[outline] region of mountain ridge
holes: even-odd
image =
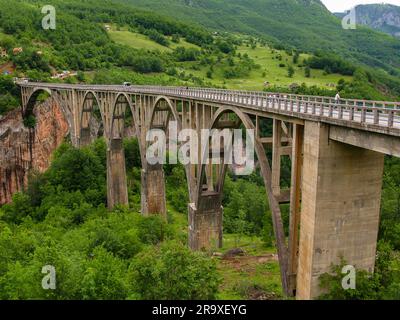
[[[319,0],[233,0],[229,1],[223,0],[118,0],[143,9],[151,9],[168,16],[188,22],[193,22],[212,29],[223,31],[249,34],[287,45],[308,52],[324,51],[338,53],[344,58],[361,63],[368,66],[382,68],[389,72],[393,73],[393,69],[400,70],[400,57],[398,53],[400,49],[400,40],[366,27],[360,27],[355,30],[343,30],[340,19],[334,15]]]
[[[357,24],[364,25],[368,26],[372,28],[389,34],[398,38],[400,38],[400,6],[389,4],[377,4],[359,5],[355,7],[356,11],[356,18]],[[343,13],[335,13],[335,15],[341,18],[350,11],[347,11]]]

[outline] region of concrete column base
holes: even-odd
[[[211,198],[206,200],[200,201],[200,208],[196,208],[196,204],[192,203],[188,205],[189,225],[189,246],[191,249],[196,251],[222,247],[223,229],[222,230],[223,222],[223,209],[218,195],[216,199]]]
[[[80,144],[79,142],[80,147],[83,147],[89,145],[91,142],[91,132],[90,128],[82,128],[80,134]]]
[[[108,203],[108,207],[111,211],[116,205],[129,205],[127,185],[126,171],[125,162],[125,156],[123,146],[122,139],[113,139],[110,143],[107,152],[107,183]]]
[[[167,214],[166,206],[165,183],[165,177],[163,169],[161,165],[156,165],[150,166],[150,164],[147,168],[142,170],[141,179],[141,199],[142,215],[148,215],[159,214],[166,218]]]
[[[300,228],[299,261],[297,279],[297,299],[314,299],[322,294],[319,278],[322,274],[331,272],[331,265],[339,265],[342,257],[349,265],[372,272],[374,270],[379,221],[384,158],[383,154],[337,142],[329,139],[329,125],[314,122],[306,121],[304,137],[304,156],[302,190],[302,202]]]

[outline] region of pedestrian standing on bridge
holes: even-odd
[[[339,104],[341,99],[340,94],[339,92],[338,92],[335,97],[335,103],[338,104]]]

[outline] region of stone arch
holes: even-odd
[[[282,284],[284,289],[288,288],[288,250],[286,245],[285,236],[279,203],[273,193],[271,181],[272,181],[272,171],[262,143],[255,138],[254,144],[255,150],[259,163],[265,187],[270,209],[272,213],[274,232],[277,244],[281,275]],[[223,106],[215,113],[210,130],[216,127],[221,117],[227,113],[233,113],[238,117],[245,128],[255,130],[255,125],[248,115],[241,111],[239,108],[231,106]],[[197,208],[202,208],[209,199],[210,195],[203,192],[201,184],[198,184],[198,202],[196,205]],[[206,165],[202,164],[200,177],[200,181],[202,181],[206,173]],[[223,183],[222,181],[220,190],[216,190],[218,194],[218,198],[222,203]],[[222,179],[225,180],[226,168],[223,171]],[[205,147],[205,153],[209,147],[210,146],[205,146]]]
[[[27,103],[23,111],[23,117],[25,118],[33,114],[33,111],[35,107],[37,100],[40,95],[41,94],[46,93],[52,96],[52,92],[50,89],[46,88],[34,88],[32,92],[27,101]]]
[[[116,95],[111,107],[109,118],[111,122],[110,125],[110,130],[107,135],[107,182],[108,186],[107,190],[108,196],[108,205],[111,210],[116,205],[129,205],[127,180],[125,156],[125,152],[123,144],[123,139],[125,135],[125,119],[126,111],[128,110],[132,112],[133,106],[127,94],[123,93],[120,93]],[[135,125],[137,124],[136,119],[132,119]],[[138,132],[138,127],[136,126],[135,131]],[[131,117],[135,117],[133,113]]]
[[[164,96],[159,96],[154,102],[151,109],[151,114],[149,120],[149,129],[150,127],[151,129],[154,124],[155,118],[158,111],[169,111],[169,115],[173,115],[174,119],[177,121],[178,125],[178,130],[182,130],[182,123],[178,113],[172,102],[169,98]],[[166,104],[163,106],[168,108],[168,110],[157,110],[160,106],[163,101]]]
[[[171,100],[171,99],[165,96],[159,96],[154,102],[152,106],[148,126],[149,129],[154,129],[154,124],[155,116],[158,110],[156,109],[159,107],[160,103],[165,102],[162,112],[168,110],[169,112],[168,118],[164,120],[166,120],[166,125],[168,125],[169,120],[172,115],[177,122],[177,127],[178,133],[184,128],[183,121],[179,115],[178,109]],[[196,195],[196,181],[195,174],[193,170],[191,170],[191,164],[185,166],[185,170],[189,197],[189,202],[194,202]]]
[[[113,103],[111,122],[111,126],[110,137],[112,138],[116,136],[116,133],[118,137],[124,137],[125,119],[126,113],[128,110],[131,114],[136,136],[139,137],[140,132],[139,127],[139,119],[136,118],[135,114],[136,114],[135,110],[136,106],[133,105],[132,101],[129,96],[125,93],[119,93],[116,97]]]
[[[99,127],[95,130],[97,135],[100,132],[102,127],[104,131],[105,118],[100,104],[99,99],[96,93],[92,91],[87,91],[84,96],[82,102],[81,112],[79,116],[80,144],[82,146],[89,144],[92,140],[92,128],[95,124]],[[95,119],[97,110],[100,114],[100,119]]]
[[[146,215],[155,214],[160,214],[166,218],[165,178],[162,164],[152,165],[148,163],[147,154],[147,141],[142,141],[143,154],[142,161],[142,188],[141,193],[142,209],[142,213]],[[163,96],[158,96],[152,103],[149,115],[148,121],[146,121],[146,125],[144,137],[147,135],[148,130],[154,129],[157,127],[160,129],[166,130],[171,116],[177,121],[178,132],[183,127],[178,113],[172,101],[168,98]],[[186,175],[188,172],[186,168]]]
[[[234,126],[229,129],[236,129],[243,123],[247,129],[253,129],[251,120],[242,112],[238,109],[234,107],[228,107],[224,106],[219,108],[213,117],[211,123],[210,130],[217,129],[216,126],[221,118],[225,115],[232,113],[238,117],[240,121]],[[224,164],[220,167],[224,168],[220,171],[222,172],[220,181],[217,181],[216,186],[220,185],[218,186],[220,187],[213,191],[218,192],[222,192],[223,187],[223,183],[225,179],[226,167],[228,166]],[[202,164],[201,167],[200,177],[199,181],[202,182],[206,179],[206,164]],[[201,194],[203,190],[203,186],[200,182],[197,187],[197,198],[200,198]],[[207,152],[209,152],[210,145],[208,144],[205,146],[203,146],[203,156],[205,156]],[[223,127],[219,129],[224,129]]]
[[[124,139],[125,119],[125,114],[127,109],[131,110],[131,104],[127,96],[123,93],[119,93],[115,98],[113,105],[111,117],[111,122],[110,139],[118,138],[119,139]]]

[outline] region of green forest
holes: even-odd
[[[50,168],[43,174],[33,174],[26,191],[15,195],[12,204],[3,206],[0,210],[1,239],[0,244],[0,299],[216,299],[220,294],[221,275],[217,269],[217,260],[210,258],[209,253],[193,253],[187,247],[186,211],[188,200],[185,174],[182,167],[165,166],[167,178],[167,197],[169,201],[168,222],[159,216],[143,217],[140,213],[140,158],[136,139],[125,141],[126,163],[130,189],[130,208],[120,207],[111,212],[106,209],[106,147],[104,139],[100,139],[84,149],[76,149],[66,142],[56,152]],[[248,181],[233,182],[229,177],[225,196],[226,210],[226,232],[240,232],[237,236],[261,236],[265,246],[272,246],[272,228],[264,191],[262,187]],[[57,289],[49,293],[41,288],[41,274],[36,271],[46,264],[57,266]],[[177,222],[183,219],[183,225]]]
[[[14,74],[8,76],[0,75],[0,114],[18,105],[18,96],[8,88],[12,76],[27,77],[32,80],[49,81],[61,81],[50,77],[65,70],[77,71],[77,76],[66,78],[66,82],[105,83],[121,83],[126,81],[138,84],[165,84],[233,88],[243,88],[242,80],[247,80],[249,89],[302,93],[319,92],[333,97],[339,89],[343,98],[359,98],[381,100],[396,100],[400,95],[400,83],[397,76],[398,64],[393,59],[400,43],[374,31],[367,34],[380,40],[384,41],[385,45],[380,46],[380,52],[390,57],[391,65],[382,57],[374,58],[374,64],[366,64],[366,60],[344,55],[344,50],[326,50],[300,46],[285,40],[284,45],[258,33],[216,31],[212,25],[207,27],[196,23],[182,22],[172,18],[164,5],[157,13],[134,7],[128,3],[90,0],[83,2],[75,0],[52,2],[57,9],[57,29],[45,30],[41,27],[43,1],[25,0],[12,1],[0,0],[0,47],[8,51],[8,57],[0,58],[0,64],[11,62],[15,68]],[[147,39],[139,45],[129,45],[139,34]],[[19,54],[12,54],[13,48],[23,48]],[[370,40],[358,39],[363,45],[370,44]],[[266,80],[271,83],[272,87],[264,88],[263,84]],[[308,40],[314,37],[304,31]],[[153,49],[155,43],[163,50]],[[113,30],[107,31],[105,25],[111,26]],[[258,8],[254,2],[249,8]],[[137,1],[132,1],[136,5],[142,5]],[[370,52],[371,58],[376,53]]]
[[[76,149],[66,142],[56,151],[50,168],[44,174],[32,173],[26,191],[14,195],[12,204],[4,205],[0,210],[0,299],[90,299],[249,299],[251,290],[257,290],[274,299],[284,299],[280,286],[279,269],[276,260],[259,264],[260,272],[236,278],[235,270],[229,269],[220,256],[213,256],[208,252],[193,253],[187,247],[187,206],[188,200],[186,179],[183,167],[166,165],[164,169],[167,183],[168,217],[167,221],[158,216],[144,217],[140,214],[140,172],[141,168],[138,144],[134,138],[124,142],[130,201],[129,207],[120,207],[110,212],[106,207],[106,147],[104,139],[99,139],[89,146],[81,149]],[[321,276],[321,286],[330,292],[320,297],[324,299],[400,299],[400,195],[400,162],[393,158],[387,158],[385,171],[376,272],[372,275],[360,270],[357,275],[357,290],[346,291],[340,286],[341,266],[333,266],[333,273]],[[228,242],[222,251],[245,244],[249,254],[256,256],[266,252],[273,252],[275,243],[273,233],[271,215],[260,176],[256,173],[243,179],[228,174],[224,195],[224,241]],[[57,266],[57,289],[49,292],[42,289],[40,268],[48,264]],[[282,212],[285,229],[288,233],[288,206],[282,205]]]

